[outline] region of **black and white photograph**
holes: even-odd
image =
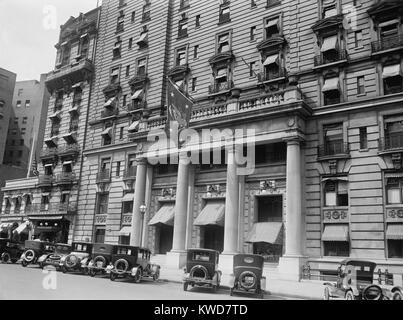
[[[286,310],[288,305],[315,300],[403,300],[403,0],[0,0],[0,300],[49,301],[135,301],[151,316],[194,319],[205,316],[248,319],[278,302]]]

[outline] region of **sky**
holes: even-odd
[[[8,70],[17,74],[17,81],[39,79],[41,73],[47,73],[54,69],[56,54],[56,50],[54,46],[58,41],[60,26],[66,22],[71,16],[77,17],[81,11],[85,13],[95,8],[97,4],[97,0],[0,0],[0,67]]]

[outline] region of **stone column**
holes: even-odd
[[[189,170],[190,164],[189,166],[187,155],[181,153],[179,157],[179,164],[177,180],[175,211],[174,225],[173,244],[172,251],[167,256],[167,266],[174,268],[180,268],[184,266],[186,255],[185,248],[186,250],[186,236],[187,222],[188,200],[188,194]]]
[[[226,188],[225,216],[224,235],[224,250],[223,254],[233,254],[238,252],[238,231],[239,209],[239,181],[237,172],[236,155],[236,149],[232,146],[228,151],[227,177]]]
[[[193,219],[193,210],[195,194],[195,166],[191,166],[189,169],[188,196],[188,201],[187,220],[187,224],[186,241],[185,248],[187,249],[192,248],[192,243]]]
[[[304,258],[302,255],[302,232],[303,228],[302,221],[302,183],[300,138],[287,139],[287,152],[286,185],[286,202],[285,249],[285,255],[280,259],[279,270],[282,278],[292,280],[300,280],[301,269],[304,262]]]
[[[143,222],[142,241],[141,246],[148,248],[148,229],[149,227],[147,222],[149,217],[150,212],[152,191],[153,175],[153,167],[148,165],[147,169],[145,193],[145,198],[146,212],[144,216]]]
[[[140,211],[140,206],[144,203],[145,199],[146,178],[147,172],[147,160],[143,158],[137,160],[137,167],[135,187],[135,192],[134,199],[132,220],[131,231],[130,246],[140,246],[141,244],[142,218],[142,215]]]

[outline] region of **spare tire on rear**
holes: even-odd
[[[190,271],[190,277],[192,278],[196,278],[207,279],[208,275],[208,272],[207,268],[201,265],[196,265],[198,266],[194,266]]]
[[[120,259],[116,261],[114,265],[115,271],[116,273],[121,274],[122,274],[128,271],[129,266],[129,262],[125,259]]]
[[[98,268],[96,267],[98,267],[97,262],[102,262],[102,266],[103,268],[106,267],[106,261],[105,257],[101,256],[96,256],[93,260],[94,267]]]
[[[255,287],[257,283],[257,278],[255,274],[253,272],[249,271],[243,271],[239,277],[239,282],[241,287],[246,290],[249,290]],[[252,278],[252,281],[246,281],[247,276],[248,278]]]
[[[34,250],[30,249],[26,251],[24,257],[25,255],[25,260],[28,262],[32,262],[34,259],[35,258],[35,254]]]

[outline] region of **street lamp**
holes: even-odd
[[[140,245],[142,248],[143,244],[143,234],[144,222],[144,218],[147,208],[147,207],[144,202],[140,207],[139,210],[140,208],[140,213],[142,218],[141,223],[141,231],[140,236],[141,234],[140,241]]]

